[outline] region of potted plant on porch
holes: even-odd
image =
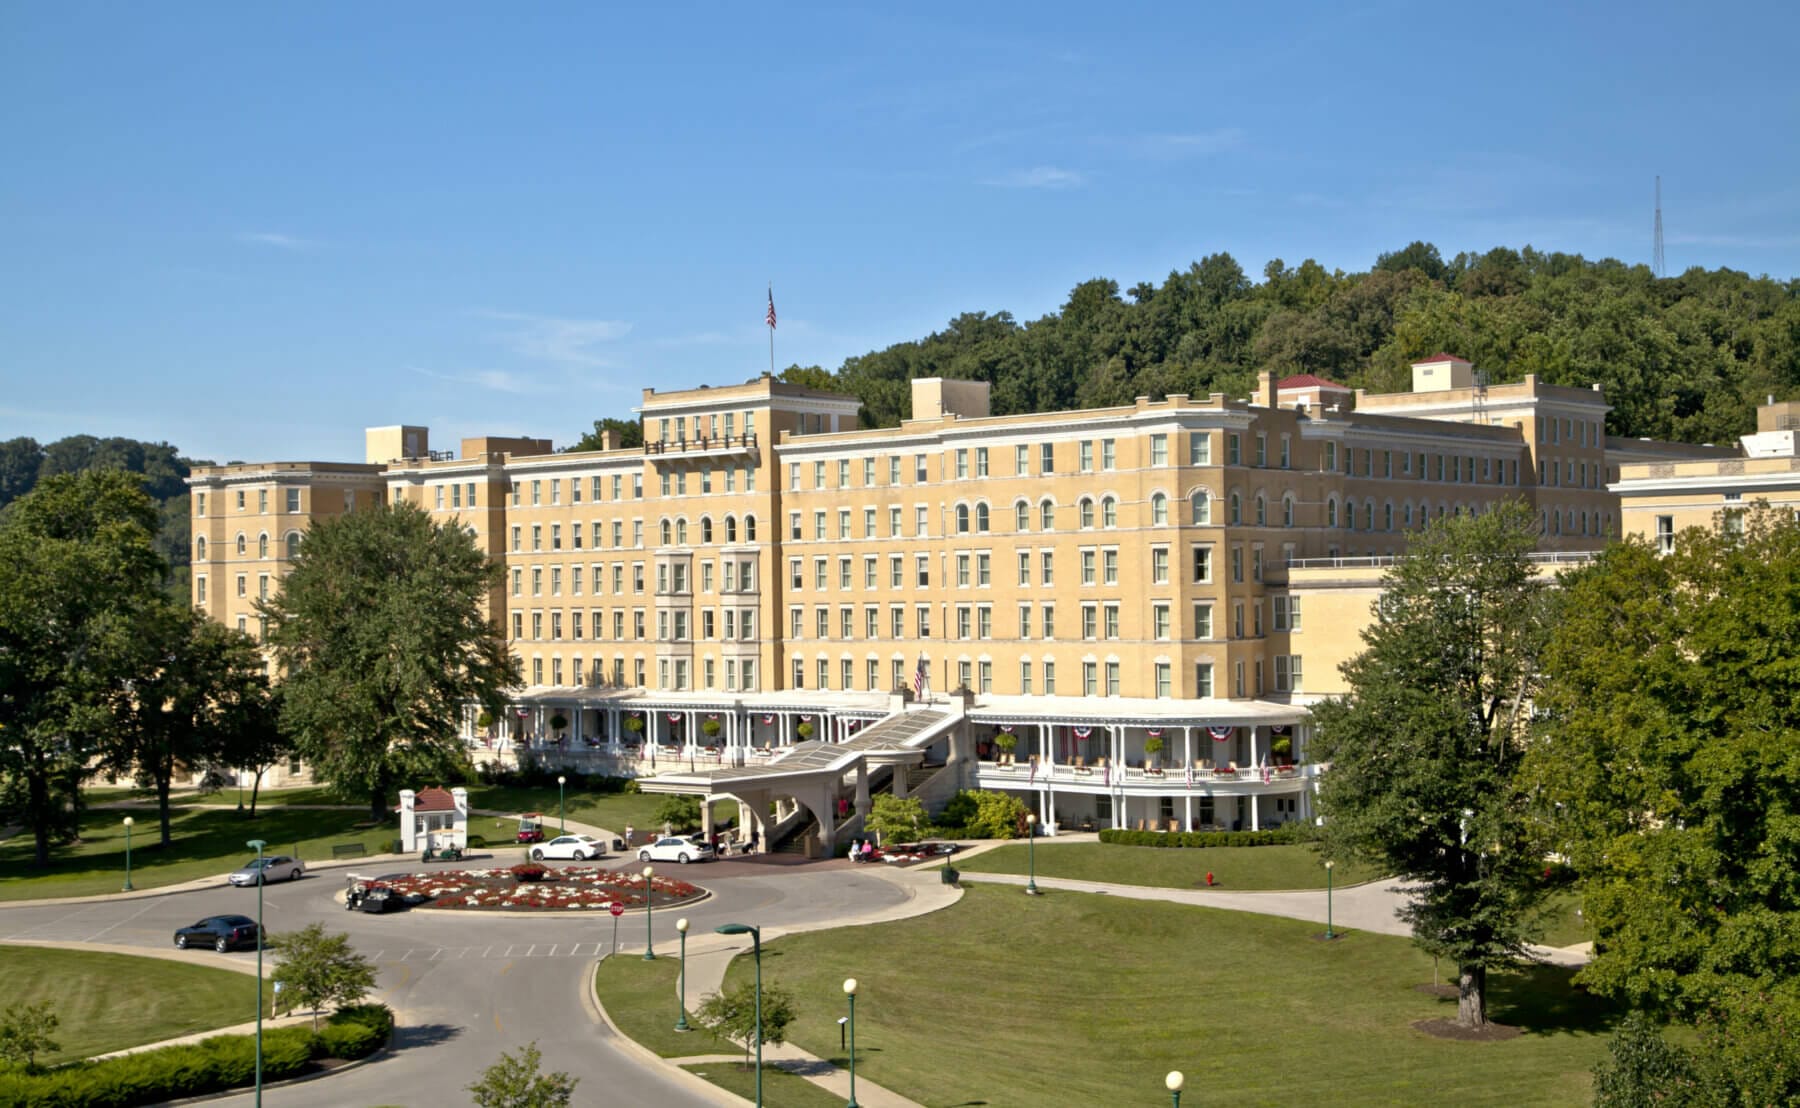
[[[1006,732],[1000,732],[995,736],[994,743],[1000,752],[999,763],[1011,765],[1013,758],[1013,752],[1018,744],[1015,736]]]
[[[1290,736],[1283,734],[1275,736],[1271,744],[1270,750],[1272,758],[1280,765],[1290,764],[1292,759],[1292,741]]]
[[[635,739],[640,740],[645,728],[645,723],[642,717],[638,715],[628,715],[624,721],[624,727]]]
[[[1148,772],[1156,773],[1160,772],[1160,762],[1159,755],[1163,751],[1165,743],[1163,737],[1154,735],[1146,738],[1144,746],[1147,759],[1146,768]]]
[[[722,729],[722,724],[718,719],[710,717],[703,721],[701,728],[702,732],[709,740],[716,739]]]
[[[811,739],[815,732],[813,724],[808,720],[802,720],[796,727],[796,734],[803,740],[807,740]]]
[[[556,735],[557,743],[561,743],[563,739],[563,733],[567,726],[569,721],[562,711],[557,710],[552,716],[549,722],[552,729]]]

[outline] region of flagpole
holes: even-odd
[[[769,316],[767,321],[769,326],[770,373],[772,378],[775,374],[773,345],[775,334],[775,327],[774,308],[772,300],[772,280],[768,287]]]

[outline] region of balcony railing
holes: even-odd
[[[1076,767],[1065,763],[1032,765],[1024,762],[1000,762],[984,760],[977,763],[983,783],[1003,787],[1010,784],[1025,785],[1049,780],[1060,784],[1105,785],[1109,780],[1114,787],[1161,790],[1210,787],[1223,784],[1273,788],[1317,777],[1319,769],[1317,764],[1259,767],[1254,766],[1193,768],[1191,786],[1186,768],[1172,765],[1153,770],[1138,766],[1111,767],[1097,766]]]
[[[646,455],[683,454],[746,451],[757,450],[757,435],[752,433],[738,435],[702,436],[692,439],[683,439],[648,441],[644,443],[643,450]]]

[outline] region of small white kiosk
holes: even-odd
[[[459,787],[449,790],[438,787],[419,791],[401,790],[398,810],[403,851],[409,853],[427,849],[442,850],[453,846],[459,850],[467,850],[468,795],[466,789]]]

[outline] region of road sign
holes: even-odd
[[[622,916],[625,907],[620,903],[615,901],[609,904],[609,912],[615,917]]]

